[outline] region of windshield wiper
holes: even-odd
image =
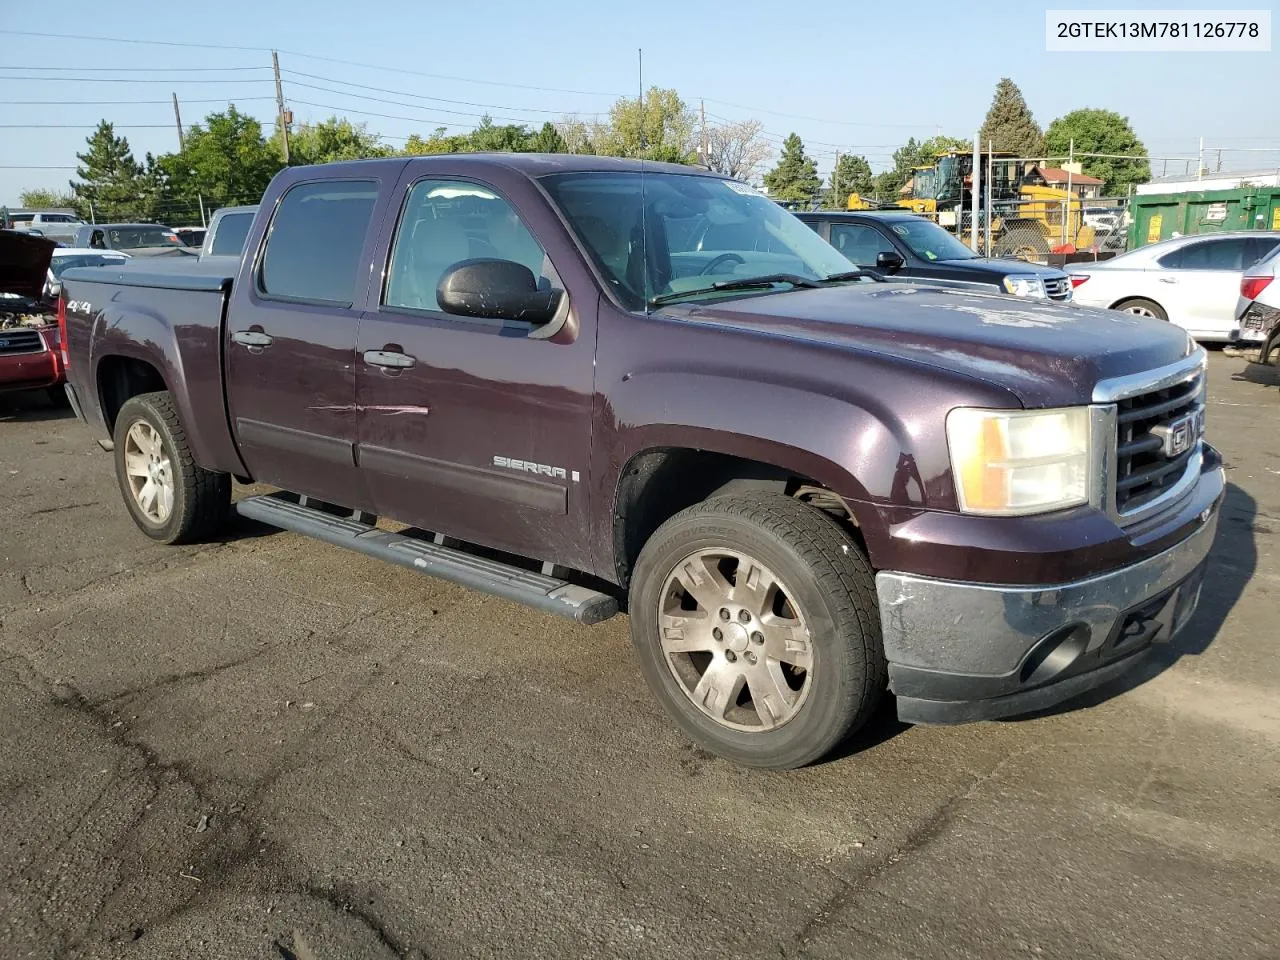
[[[819,288],[822,282],[793,274],[783,273],[771,274],[716,282],[707,287],[655,296],[648,301],[652,307],[687,297],[718,292],[769,286],[780,283],[789,283],[794,288]]]
[[[869,276],[869,275],[860,270],[853,270],[851,271],[839,272],[823,277],[821,282],[836,282],[860,279]]]

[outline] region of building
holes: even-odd
[[[1036,167],[1027,174],[1026,182],[1038,184],[1062,190],[1070,189],[1071,193],[1082,200],[1094,199],[1100,196],[1105,181],[1082,173],[1059,168],[1047,167]]]
[[[1221,172],[1205,172],[1199,177],[1193,174],[1185,174],[1157,177],[1147,183],[1134,186],[1134,193],[1140,195],[1165,194],[1235,189],[1246,186],[1273,187],[1280,186],[1280,169],[1272,167],[1256,170]]]

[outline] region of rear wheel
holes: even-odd
[[[871,716],[887,684],[872,570],[856,544],[824,513],[786,496],[760,494],[717,497],[689,508],[664,523],[646,544],[637,563],[630,591],[631,635],[647,681],[684,732],[707,750],[746,765],[781,769],[799,767],[822,757]]]
[[[1168,321],[1168,316],[1163,307],[1153,301],[1143,298],[1130,298],[1115,305],[1113,309],[1126,313],[1158,319],[1164,321]]]
[[[214,536],[224,519],[230,505],[231,481],[228,474],[206,470],[195,462],[171,396],[167,391],[139,395],[128,400],[117,415],[114,431],[114,456],[118,482],[127,506],[137,526],[150,538],[169,544],[196,542]]]

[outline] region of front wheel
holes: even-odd
[[[886,671],[872,570],[858,547],[826,514],[781,494],[717,496],[687,509],[660,526],[640,553],[630,588],[631,635],[647,681],[684,732],[707,750],[746,765],[784,770],[816,761],[869,718],[886,687]]]
[[[1113,308],[1119,311],[1136,315],[1167,321],[1168,317],[1167,312],[1157,303],[1145,298],[1130,298],[1119,303]]]
[[[195,462],[171,395],[165,391],[134,396],[123,405],[116,419],[114,431],[114,458],[118,482],[127,506],[137,526],[150,538],[169,544],[196,542],[213,536],[225,518],[230,504],[231,482],[228,474],[206,470]]]

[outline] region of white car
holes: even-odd
[[[1072,264],[1065,267],[1073,285],[1073,302],[1163,319],[1185,328],[1196,340],[1226,342],[1236,339],[1237,324],[1235,307],[1244,271],[1280,247],[1280,231],[1252,231],[1187,236],[1155,243],[1105,261]]]
[[[1266,349],[1260,353],[1259,359],[1264,363],[1268,362],[1269,356],[1280,344],[1280,248],[1276,248],[1270,256],[1248,268],[1241,280],[1236,309],[1236,315],[1240,344],[1251,346],[1266,343]]]
[[[114,266],[123,264],[131,258],[128,254],[117,251],[107,251],[91,248],[66,247],[54,249],[46,277],[44,296],[46,300],[55,300],[59,295],[61,288],[60,278],[63,271],[71,267],[92,266]]]

